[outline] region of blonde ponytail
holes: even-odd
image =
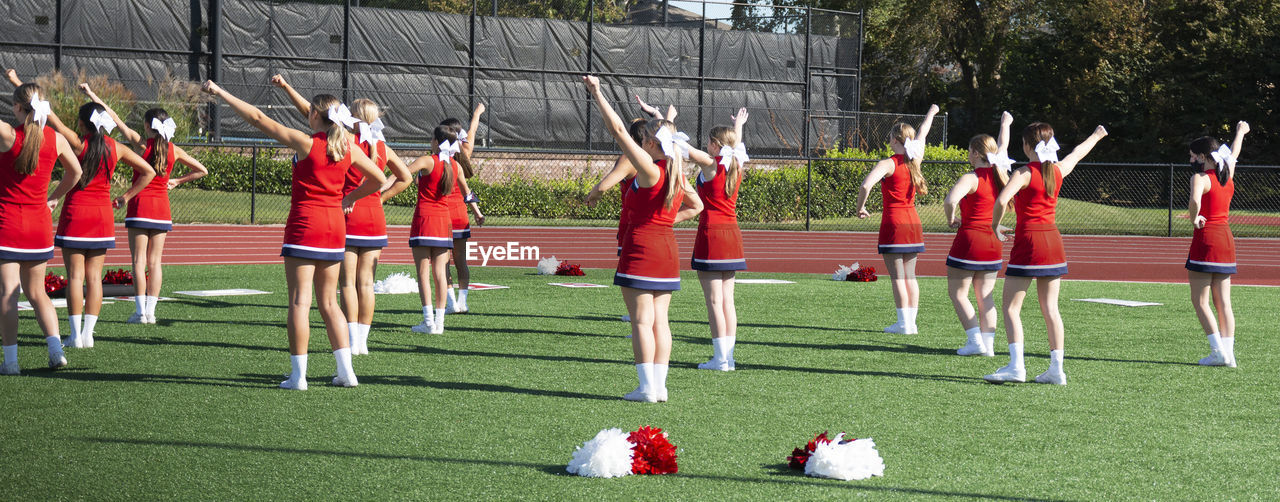
[[[326,124],[327,156],[334,162],[340,161],[347,157],[351,141],[351,135],[343,125],[330,120],[326,111],[342,102],[336,97],[327,93],[314,96],[310,104],[312,113],[319,114],[322,124]]]
[[[716,126],[711,129],[710,133],[710,137],[723,147],[727,147],[734,148],[738,146],[740,139],[735,131],[731,128],[727,126]],[[726,169],[725,178],[725,191],[727,195],[732,196],[741,179],[741,164],[737,158],[732,157]]]
[[[353,101],[351,107],[352,115],[356,118],[367,124],[372,124],[380,117],[380,111],[378,105],[369,99],[361,98]],[[370,149],[368,156],[373,163],[377,165],[379,161],[377,144],[380,142],[376,141],[370,144]],[[358,143],[360,138],[355,138]]]
[[[921,170],[922,159],[909,159],[904,153],[904,159],[906,159],[908,164],[911,182],[918,194],[926,196],[928,192],[926,183]],[[890,136],[905,146],[906,142],[915,138],[916,130],[910,124],[899,122],[894,125]]]

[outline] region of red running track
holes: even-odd
[[[1115,236],[1063,236],[1070,268],[1067,279],[1080,280],[1165,282],[1186,282],[1184,265],[1191,238]],[[883,263],[876,251],[876,233],[748,230],[743,232],[748,266],[754,272],[831,273],[840,265],[860,262],[883,270]],[[589,268],[613,268],[616,264],[615,228],[515,227],[486,227],[473,229],[471,264],[481,266],[485,252],[490,250],[487,266],[535,266],[530,256],[498,259],[491,248],[502,247],[504,255],[509,243],[537,247],[542,257],[554,256]],[[279,255],[283,226],[260,226],[188,224],[176,226],[167,238],[164,263],[176,265],[197,264],[274,264],[282,261]],[[1237,238],[1237,257],[1240,273],[1233,278],[1234,284],[1280,286],[1280,240],[1274,239]],[[919,255],[918,274],[924,276],[945,276],[945,257],[953,238],[952,234],[925,234],[926,252]],[[383,263],[411,264],[412,256],[408,244],[408,227],[390,227],[391,246],[383,251]],[[129,266],[127,233],[123,226],[117,226],[117,248],[107,252],[108,266]],[[679,228],[676,233],[682,256],[682,268],[687,270],[696,230]],[[59,255],[49,264],[60,265]]]

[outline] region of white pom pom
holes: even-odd
[[[554,256],[548,258],[544,258],[539,261],[537,265],[537,271],[539,275],[554,275],[561,262]]]
[[[848,267],[840,265],[832,276],[832,280],[837,281],[845,281],[848,275],[854,272],[859,268],[859,262],[854,262],[852,266]]]
[[[390,275],[374,284],[374,292],[378,294],[394,294],[415,293],[419,292],[418,283],[408,273],[399,272]]]
[[[567,468],[568,472],[586,477],[597,477],[606,478],[619,477],[631,474],[634,444],[627,440],[629,433],[617,428],[601,430],[593,439],[587,441],[574,452]]]
[[[883,476],[885,466],[871,438],[853,440],[841,445],[843,434],[839,434],[832,442],[817,445],[814,452],[805,465],[805,474],[810,476],[844,480],[860,480],[875,476]]]

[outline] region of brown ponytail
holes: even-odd
[[[327,126],[325,131],[327,135],[327,155],[331,160],[336,162],[346,158],[351,141],[351,135],[342,124],[331,121],[328,116],[328,111],[330,107],[341,104],[340,100],[335,96],[327,94],[318,94],[310,102],[312,113],[318,113],[323,123]]]
[[[380,112],[378,105],[369,99],[360,98],[353,101],[351,107],[352,116],[367,124],[371,124],[379,118]],[[379,160],[378,156],[377,141],[370,143],[369,158],[376,166]],[[360,142],[359,137],[355,141]]]
[[[171,117],[164,108],[153,108],[146,111],[144,115],[144,126],[152,135],[155,140],[150,153],[150,157],[146,159],[152,165],[158,176],[164,175],[168,166],[168,160],[169,148],[171,141],[163,136],[160,131],[152,127],[153,120],[158,120],[163,122]]]
[[[444,162],[443,167],[444,171],[441,176],[438,189],[441,196],[448,196],[452,191],[455,184],[455,174],[451,160],[448,162]],[[433,132],[433,136],[438,146],[446,141],[451,142],[456,142],[457,138],[456,133],[450,128],[446,126],[437,126]]]
[[[25,111],[28,115],[23,125],[24,139],[20,153],[16,159],[15,166],[16,170],[25,175],[31,175],[38,166],[40,149],[44,141],[44,126],[34,120],[33,111],[30,105],[32,97],[41,91],[40,85],[33,83],[27,83],[16,88],[13,94],[14,102],[20,110]]]
[[[904,157],[907,161],[912,184],[919,195],[927,195],[928,192],[926,182],[923,176],[921,167],[922,159],[909,159],[904,153]],[[906,141],[914,139],[917,131],[909,124],[900,122],[895,124],[892,131],[892,138],[897,140],[905,146]]]
[[[105,135],[96,125],[92,124],[92,115],[96,112],[105,113],[105,106],[90,102],[80,107],[77,113],[81,128],[87,132],[83,138],[84,145],[82,167],[82,174],[78,183],[81,188],[87,187],[107,162],[116,160],[110,157],[111,153],[106,143]]]
[[[1041,141],[1046,142],[1054,138],[1054,130],[1049,124],[1042,122],[1035,122],[1025,127],[1022,133],[1022,138],[1025,144],[1034,149]],[[1056,182],[1057,164],[1046,162],[1041,159],[1041,174],[1044,181],[1045,194],[1052,197],[1055,192],[1056,188]]]

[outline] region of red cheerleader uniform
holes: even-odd
[[[166,141],[164,145],[167,149],[166,164],[163,170],[158,170],[154,178],[139,194],[129,201],[126,212],[125,227],[130,228],[135,228],[168,232],[172,229],[168,184],[176,159],[175,149],[172,143]],[[156,147],[157,138],[148,138],[142,157],[149,162]],[[135,181],[140,174],[135,171],[134,176]]]
[[[741,233],[736,216],[736,206],[741,180],[734,187],[733,193],[727,193],[725,183],[727,172],[724,166],[720,164],[721,157],[715,157],[716,173],[711,180],[704,180],[701,170],[697,177],[696,190],[704,204],[704,209],[699,218],[698,230],[696,235],[691,265],[694,270],[707,271],[728,271],[747,270]]]
[[[16,128],[14,143],[9,151],[0,153],[0,261],[44,261],[53,258],[52,217],[47,205],[49,186],[54,165],[58,158],[56,138],[58,133],[46,125],[43,129],[43,136],[36,166],[31,174],[21,174],[16,165],[16,160],[22,151],[25,135],[23,127]]]
[[[1053,194],[1046,193],[1041,170],[1041,162],[1032,162],[1027,165],[1031,175],[1028,185],[1015,195],[1014,202],[1017,219],[1013,246],[1006,272],[1007,276],[1046,277],[1066,275],[1068,270],[1062,238],[1054,221],[1057,198],[1063,179],[1060,171],[1055,166],[1053,175],[1057,181]]]
[[[388,246],[385,214],[381,200],[381,193],[375,192],[355,202],[351,213],[346,215],[345,243],[347,247],[358,248],[383,248]],[[346,195],[353,191],[364,182],[365,175],[353,164],[347,172],[342,194]],[[359,143],[362,150],[372,158],[371,152],[376,152],[378,169],[384,170],[388,160],[385,143],[378,141],[375,148],[367,143]]]
[[[434,157],[434,166],[430,173],[418,176],[418,198],[411,227],[410,247],[428,247],[453,248],[451,219],[447,195],[442,194],[440,183],[445,169],[453,169],[455,177],[461,174],[457,163],[451,159],[449,163],[443,162],[437,153]],[[457,191],[455,186],[452,191]]]
[[[662,160],[655,163],[662,174],[654,186],[642,189],[633,178],[631,189],[624,200],[629,212],[630,225],[623,239],[622,250],[614,280],[614,285],[644,290],[659,291],[675,291],[680,289],[678,251],[673,229],[675,217],[679,211],[684,191],[678,191],[675,195],[671,207],[666,207],[667,188],[666,161]]]
[[[95,176],[83,186],[78,182],[67,195],[60,216],[54,239],[57,247],[76,249],[110,249],[115,247],[114,224],[114,216],[110,198],[111,180],[117,164],[117,144],[111,137],[105,137],[106,151]],[[88,150],[87,145],[79,157],[82,167]]]
[[[976,168],[974,173],[977,177],[978,183],[976,190],[963,198],[959,204],[961,223],[947,257],[946,263],[947,267],[973,271],[1000,271],[1002,259],[1002,244],[992,228],[993,211],[995,202],[996,173],[992,167]]]
[[[351,164],[350,151],[340,161],[333,161],[328,155],[327,132],[318,132],[312,135],[312,147],[305,157],[295,162],[292,174],[291,207],[286,224],[281,256],[323,261],[343,261],[345,249],[345,220],[342,208],[343,186]]]
[[[622,244],[623,238],[626,233],[630,223],[629,219],[630,215],[626,203],[627,194],[631,187],[634,177],[619,181],[621,210],[619,219],[619,223],[616,236],[618,244],[617,249],[617,253],[620,258],[622,251]]]
[[[447,197],[449,207],[452,236],[453,239],[469,239],[471,235],[467,210],[467,206],[464,200],[460,181],[461,177],[455,177],[454,187]]]
[[[878,252],[882,254],[889,253],[920,253],[925,251],[923,236],[922,225],[914,205],[914,197],[916,190],[912,182],[908,162],[903,155],[895,155],[891,157],[894,163],[894,171],[883,179],[880,184],[882,194],[883,210],[878,240]]]
[[[1189,270],[1204,273],[1235,274],[1237,270],[1234,241],[1228,222],[1229,206],[1234,193],[1234,180],[1229,180],[1224,186],[1219,182],[1216,169],[1209,169],[1204,172],[1210,179],[1210,190],[1202,196],[1199,215],[1207,218],[1204,227],[1194,230],[1192,241],[1185,267]]]

